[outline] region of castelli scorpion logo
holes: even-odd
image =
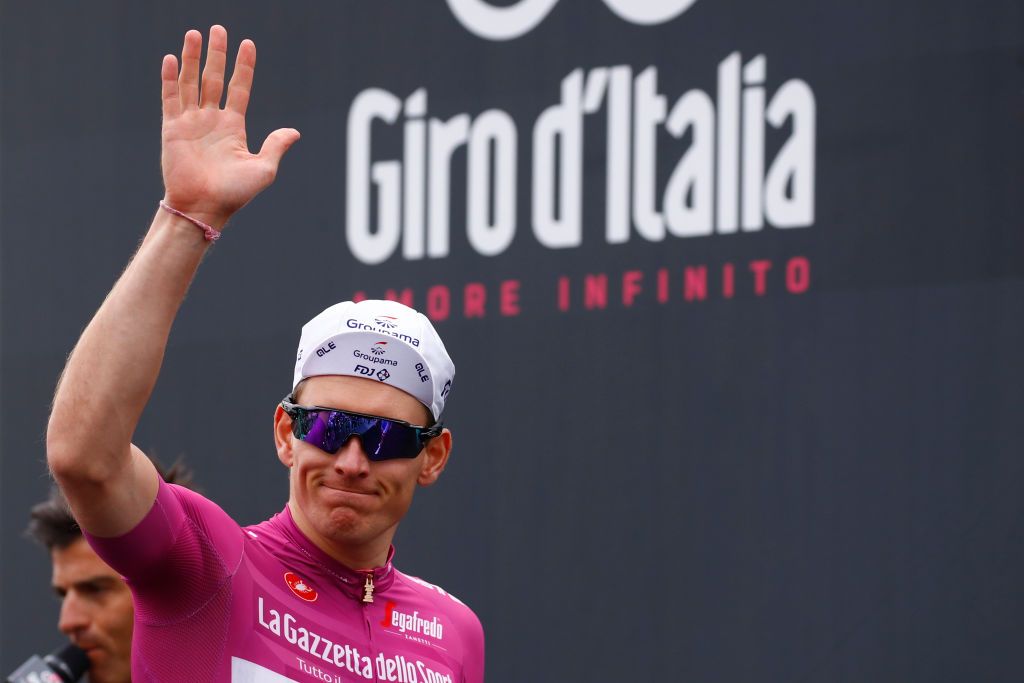
[[[310,586],[306,581],[293,572],[288,571],[284,575],[285,581],[291,591],[298,597],[307,602],[313,602],[317,599],[318,595],[315,589]]]

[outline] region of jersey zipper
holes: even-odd
[[[362,603],[366,604],[370,604],[374,602],[373,596],[374,588],[372,573],[367,573],[365,577],[365,582],[363,588],[364,594],[362,598]]]
[[[362,614],[366,630],[366,634],[368,650],[373,661],[376,662],[376,657],[377,653],[373,637],[373,628],[370,619],[370,605],[374,602],[373,597],[374,586],[372,572],[366,574],[363,588],[364,594],[361,603]],[[373,682],[380,683],[379,673],[375,665]]]

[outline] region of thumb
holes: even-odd
[[[269,162],[276,168],[283,156],[294,143],[300,138],[300,134],[296,129],[290,128],[282,128],[274,131],[268,135],[264,142],[258,155],[260,158]]]

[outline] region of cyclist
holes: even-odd
[[[143,243],[82,335],[68,361],[56,394],[47,435],[48,462],[90,544],[108,564],[125,576],[136,604],[131,678],[136,681],[395,681],[401,683],[477,683],[483,680],[483,630],[474,613],[443,590],[395,570],[391,541],[417,487],[435,483],[447,464],[453,437],[439,422],[455,369],[429,320],[395,301],[346,302],[329,307],[302,328],[292,390],[274,414],[274,434],[278,457],[289,470],[289,500],[281,513],[254,527],[241,528],[223,510],[195,492],[163,483],[149,460],[130,440],[157,378],[172,322],[203,256],[231,216],[274,180],[281,158],[300,135],[293,128],[272,131],[257,154],[248,153],[244,120],[255,68],[255,45],[246,39],[239,46],[231,81],[224,93],[227,31],[216,25],[210,31],[205,68],[200,76],[202,37],[196,30],[186,33],[179,71],[175,56],[165,55],[162,66],[162,166],[165,194]]]

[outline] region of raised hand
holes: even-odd
[[[277,129],[268,136],[257,155],[249,152],[245,127],[245,115],[252,86],[256,55],[255,44],[246,38],[239,46],[224,109],[220,106],[224,85],[227,43],[227,33],[223,27],[216,25],[210,29],[207,57],[200,84],[199,75],[203,36],[195,29],[186,33],[182,51],[180,74],[176,58],[172,54],[164,57],[161,70],[163,122],[162,131],[162,166],[166,201],[170,206],[216,227],[222,226],[230,216],[273,182],[282,156],[299,137],[298,131],[290,128]]]

